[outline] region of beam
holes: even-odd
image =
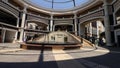
[[[75,0],[73,0],[74,8],[76,5]]]

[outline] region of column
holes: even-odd
[[[16,42],[18,34],[18,31],[16,31],[15,36],[14,42]],[[19,27],[19,17],[17,20],[17,25],[15,26]]]
[[[91,23],[90,21],[89,26],[90,37],[92,37],[93,32],[92,25],[92,21]]]
[[[109,13],[107,0],[103,0],[104,2],[104,10],[105,14],[104,18],[105,30],[106,42],[107,47],[108,46],[112,46],[111,38],[111,34],[110,23],[109,15],[108,11]]]
[[[85,33],[85,25],[81,24],[79,24],[79,36],[83,35],[82,36],[84,37]]]
[[[25,6],[23,12],[21,25],[20,36],[19,42],[23,42],[24,32],[25,22],[26,18],[26,14],[27,10],[26,11],[27,7],[28,6]]]
[[[100,25],[101,27],[101,30],[103,25],[101,25],[101,22],[102,21],[96,21],[97,25],[97,38],[101,37],[99,36],[100,34]]]
[[[77,15],[78,14],[74,13],[74,27],[75,35],[77,35]]]
[[[47,29],[47,31],[51,30],[49,29],[50,27],[48,24]]]
[[[80,21],[78,25],[79,36],[81,36],[80,27]]]
[[[3,44],[5,40],[6,30],[4,29],[2,29],[2,42]]]
[[[53,15],[51,15],[50,26],[50,31],[53,31]]]

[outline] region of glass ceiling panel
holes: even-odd
[[[54,9],[67,9],[75,7],[74,6],[73,2],[70,2],[66,3],[54,3],[53,8]]]
[[[25,0],[31,2],[34,6],[34,4],[41,7],[46,8],[57,10],[64,9],[69,9],[79,6],[81,6],[87,2],[91,0]]]

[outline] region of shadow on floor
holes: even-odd
[[[84,68],[94,68],[92,67],[97,68],[102,68],[98,66],[103,65],[108,67],[111,68],[120,68],[120,63],[119,65],[120,61],[120,54],[116,53],[108,53],[103,55],[91,57],[83,58],[74,59],[70,60],[56,61],[43,61],[44,57],[44,45],[42,45],[42,48],[40,52],[39,61],[37,62],[22,62],[24,63],[20,62],[22,63],[15,62],[17,63],[7,62],[0,62],[0,68],[69,68],[67,67],[72,68],[81,68],[83,67],[78,67],[74,66],[75,64],[73,62],[74,60],[78,62],[84,66]],[[71,55],[76,52],[72,52],[74,53],[68,53],[70,56],[75,57],[75,55]],[[59,66],[58,66],[59,62],[60,64]],[[60,67],[59,67],[60,65],[62,66]],[[79,53],[78,51],[77,53]],[[84,53],[86,53],[85,51]]]

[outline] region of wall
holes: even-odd
[[[10,43],[14,41],[15,35],[16,32],[12,31],[6,31],[5,42],[9,42]]]

